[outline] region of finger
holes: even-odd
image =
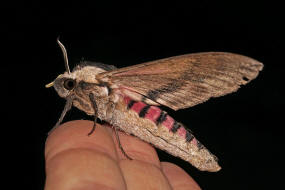
[[[136,137],[127,134],[122,132],[118,132],[119,137],[122,147],[128,156],[135,160],[139,160],[147,163],[152,164],[159,168],[160,168],[160,162],[157,154],[155,150],[150,144],[143,141]],[[113,141],[115,142],[117,152],[119,159],[129,161],[123,153],[118,144],[118,142],[115,135],[115,132],[112,132]]]
[[[119,132],[120,141],[125,151],[133,160],[129,160],[125,157],[120,149],[116,140],[115,133],[111,131],[114,139],[119,157],[121,160],[119,163],[122,172],[128,189],[144,190],[147,189],[161,189],[166,190],[171,189],[170,185],[162,172],[160,168],[160,162],[156,152],[154,148],[149,144],[143,141],[136,137],[126,134],[122,132]]]
[[[120,165],[121,170],[123,174],[126,184],[129,190],[130,189],[140,190],[151,189],[171,190],[172,189],[167,179],[164,174],[163,174],[161,169],[152,164],[150,164],[146,162],[138,160],[131,160],[133,161],[125,160],[121,160]]]
[[[59,127],[54,131],[50,134],[46,142],[45,155],[46,153],[46,160],[58,153],[63,151],[67,149],[76,148],[85,148],[95,150],[107,154],[112,158],[116,160],[117,158],[116,153],[114,150],[114,145],[113,140],[106,128],[96,123],[96,129],[94,133],[89,136],[87,135],[92,128],[94,122],[90,121],[79,120],[77,121],[73,121],[65,123]]]
[[[54,131],[48,138],[46,145],[46,180],[45,189],[59,190],[80,189],[125,189],[125,185],[120,168],[118,166],[116,160],[117,159],[112,139],[107,130],[99,125],[96,126],[96,131],[90,136],[86,136],[92,127],[93,122],[87,121],[72,121],[64,124]]]
[[[171,186],[173,189],[174,190],[199,190],[201,189],[198,184],[194,181],[192,177],[187,174],[183,169],[174,164],[167,162],[161,162],[162,169]]]

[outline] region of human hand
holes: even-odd
[[[178,190],[196,190],[200,189],[196,182],[182,169],[172,163],[164,162],[160,162],[155,149],[150,145],[135,137],[119,132],[120,141],[125,151],[133,160],[128,160],[122,153],[118,146],[115,135],[111,128],[97,124],[95,132],[89,136],[87,135],[94,123],[90,121],[78,120],[64,123],[50,134],[47,140],[45,149],[46,169],[46,179],[45,190],[69,190],[73,189],[80,190],[92,189],[109,190],[113,189],[120,190],[160,189],[163,190],[173,189]]]

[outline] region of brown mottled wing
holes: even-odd
[[[155,61],[145,63],[123,68],[108,72],[102,73],[97,77],[103,81],[108,81],[112,84],[116,84],[117,88],[127,89],[132,92],[139,94],[153,101],[176,110],[189,107],[203,102],[212,97],[217,97],[236,91],[240,86],[245,84],[257,77],[258,73],[262,70],[263,64],[255,60],[245,56],[230,53],[216,52],[211,52],[207,53],[198,53],[172,57]]]

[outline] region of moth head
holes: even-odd
[[[73,92],[73,91],[77,85],[77,82],[75,78],[70,75],[69,75],[66,73],[59,75],[54,81],[46,85],[47,88],[53,86],[59,95],[61,97],[65,98],[72,94]]]
[[[67,55],[67,52],[64,46],[59,40],[59,38],[58,37],[57,41],[63,53],[64,60],[65,64],[66,71],[65,73],[60,75],[52,82],[46,85],[46,88],[52,87],[53,86],[59,95],[61,97],[65,98],[69,96],[73,91],[77,84],[76,79],[73,73],[70,72]]]

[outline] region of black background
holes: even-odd
[[[59,35],[67,49],[71,68],[82,59],[102,62],[121,67],[181,54],[208,51],[224,51],[242,54],[252,57],[264,63],[264,69],[256,79],[233,94],[210,100],[206,103],[184,110],[175,111],[167,110],[169,114],[189,127],[210,150],[219,157],[222,170],[217,173],[200,172],[189,164],[158,150],[161,160],[173,162],[183,168],[194,178],[203,189],[274,189],[280,189],[284,175],[283,167],[284,157],[282,157],[284,133],[282,120],[284,103],[283,85],[284,67],[284,22],[282,6],[272,2],[250,1],[246,2],[238,1],[196,1],[192,3],[164,2],[159,3],[134,1],[131,3],[107,2],[94,3],[70,3],[65,4],[40,2],[34,3],[17,3],[7,6],[8,13],[2,15],[2,36],[1,91],[3,110],[3,136],[5,140],[3,147],[8,150],[9,165],[12,169],[6,174],[10,178],[20,182],[9,184],[13,186],[19,185],[33,189],[42,189],[44,185],[44,145],[47,134],[57,120],[63,108],[65,101],[59,97],[53,89],[45,89],[44,85],[55,79],[61,73],[65,71],[61,52],[55,41]],[[91,119],[75,108],[67,116],[65,121],[75,119]]]

